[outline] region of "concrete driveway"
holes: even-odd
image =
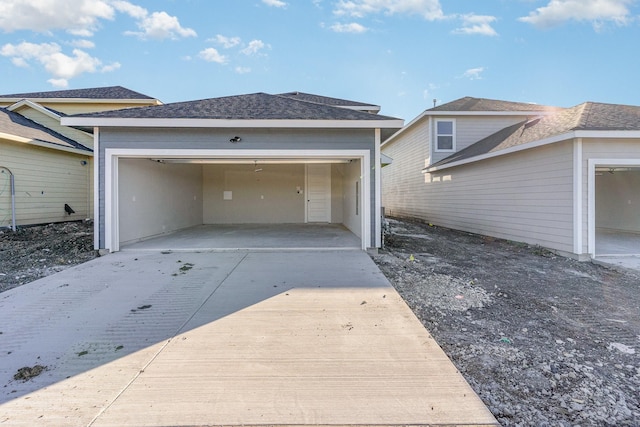
[[[51,426],[322,425],[497,425],[496,421],[367,255],[359,251],[322,252],[299,251],[291,252],[205,252],[197,253],[123,252],[109,255],[0,294],[0,425]],[[25,381],[13,379],[21,367],[45,366],[43,373]]]

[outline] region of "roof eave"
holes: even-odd
[[[531,116],[541,116],[550,115],[555,113],[558,111],[439,111],[430,109],[423,111],[420,115],[416,116],[413,120],[385,141],[383,145],[391,143],[393,141],[403,133],[412,127],[422,119],[426,117],[443,116],[522,116],[526,117]]]
[[[72,147],[66,146],[52,142],[46,141],[30,138],[23,137],[16,135],[4,133],[0,133],[0,139],[3,139],[15,142],[20,143],[37,146],[45,148],[77,154],[89,156],[93,156],[93,151],[87,147],[85,150]]]
[[[22,97],[16,98],[0,98],[0,103],[15,103],[27,99],[35,103],[47,103],[54,104],[71,103],[86,104],[90,103],[111,104],[130,104],[135,105],[139,104],[150,105],[163,105],[161,101],[157,99],[125,99],[115,98],[111,99],[97,98],[26,98]]]
[[[422,169],[422,173],[431,173],[467,164],[521,151],[570,139],[577,137],[576,132],[572,132],[564,133],[540,140],[530,142],[525,144],[519,145],[496,151],[449,163],[438,166],[429,166]]]
[[[29,107],[45,115],[55,119],[59,120],[62,116],[48,109],[37,103],[27,99],[23,99],[5,108],[10,111],[15,112],[23,107]]]
[[[399,119],[395,120],[277,120],[273,119],[251,120],[223,119],[155,118],[112,118],[90,117],[75,117],[71,116],[62,118],[62,124],[68,126],[113,127],[165,127],[188,128],[366,128],[370,129],[375,128],[402,128],[404,121]]]

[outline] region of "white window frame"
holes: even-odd
[[[435,119],[434,128],[434,152],[456,152],[456,120],[452,118],[450,119]],[[438,137],[441,135],[446,136],[450,136],[447,134],[438,134],[438,122],[452,122],[452,149],[440,149],[438,145]]]

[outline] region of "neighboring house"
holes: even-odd
[[[388,215],[418,218],[440,226],[539,245],[582,260],[610,253],[640,253],[640,191],[640,107],[587,102],[568,109],[474,98],[464,98],[426,111],[383,144],[382,151],[394,159],[393,164],[383,169],[383,205]],[[626,239],[637,243],[610,249]]]
[[[92,150],[94,137],[92,128],[85,129],[62,126],[59,121],[69,113],[102,111],[140,106],[159,105],[160,101],[118,86],[112,87],[0,95],[0,227],[27,225],[89,218],[93,216],[93,196],[92,192],[93,174]],[[10,173],[13,177],[15,193],[12,202]]]
[[[277,95],[258,93],[67,117],[61,121],[64,125],[96,128],[96,178],[99,190],[96,194],[96,248],[117,251],[121,245],[164,233],[203,224],[298,223],[319,222],[343,224],[361,239],[363,249],[380,247],[381,238],[380,197],[380,144],[404,125],[402,120],[375,114],[380,107],[296,92]]]

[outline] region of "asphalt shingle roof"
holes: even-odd
[[[335,98],[299,92],[290,92],[286,93],[278,94],[281,96],[293,99],[327,105],[337,106],[344,107],[373,107],[380,108],[377,105]]]
[[[430,166],[432,167],[442,166],[452,163],[499,151],[574,131],[640,131],[640,106],[633,106],[588,102],[560,111],[554,114],[524,121],[501,130]]]
[[[104,87],[80,89],[41,92],[23,93],[0,95],[0,98],[22,98],[29,99],[42,98],[61,99],[65,98],[102,99],[156,99],[120,86],[112,86],[110,87]]]
[[[84,150],[90,153],[90,149],[65,136],[35,122],[17,113],[8,110],[4,108],[0,108],[0,132],[21,137],[39,141],[59,146]]]
[[[501,111],[510,112],[528,112],[553,111],[560,108],[540,105],[536,104],[528,103],[505,101],[481,98],[468,97],[464,97],[459,99],[443,104],[427,110],[428,111],[440,111],[463,112],[497,112]]]
[[[142,107],[76,115],[76,117],[128,118],[181,119],[255,120],[398,120],[398,119],[360,111],[294,99],[289,97],[262,93],[224,97],[166,104],[157,106]]]

